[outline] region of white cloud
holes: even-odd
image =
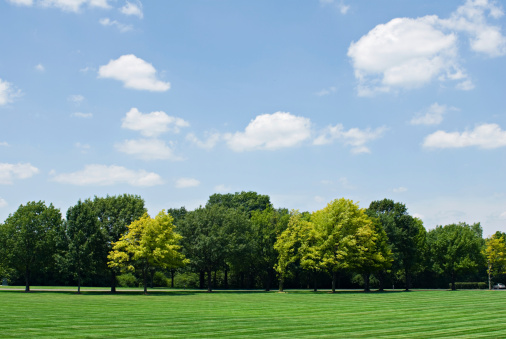
[[[37,71],[42,72],[46,71],[45,70],[45,67],[40,63],[38,64],[34,67]]]
[[[0,197],[0,208],[2,208],[8,206],[8,204],[6,200]]]
[[[229,147],[236,152],[248,151],[261,149],[266,150],[273,150],[296,146],[311,136],[311,121],[307,118],[294,116],[289,113],[281,112],[259,115],[249,123],[244,132],[237,132],[233,134],[226,134],[225,138]]]
[[[419,114],[412,118],[409,124],[416,125],[436,125],[440,124],[443,120],[443,116],[450,110],[457,110],[454,108],[449,108],[445,105],[441,105],[437,103],[434,103],[426,110],[424,114]]]
[[[6,147],[11,146],[6,142],[0,142],[0,146],[5,146]]]
[[[502,35],[500,27],[489,25],[484,12],[489,11],[491,17],[496,18],[502,16],[502,10],[487,0],[469,0],[451,15],[449,19],[441,19],[434,15],[417,18],[396,18],[385,24],[379,24],[356,42],[352,42],[348,50],[348,55],[352,61],[358,83],[358,94],[363,96],[370,95],[380,92],[391,92],[401,89],[408,89],[422,86],[436,79],[440,81],[459,81],[455,88],[462,90],[469,90],[475,87],[459,63],[458,38],[461,33],[469,34],[471,49],[492,57],[506,54],[506,38]]]
[[[112,20],[108,18],[103,18],[99,20],[99,23],[104,26],[113,26],[115,27],[122,33],[130,31],[134,28],[132,27],[134,26],[121,23],[116,20]]]
[[[6,1],[16,5],[25,6],[32,6],[33,4],[33,0],[8,0]]]
[[[80,112],[76,112],[71,114],[72,117],[80,118],[84,118],[86,119],[94,117],[92,113],[84,113]]]
[[[196,179],[190,178],[181,178],[177,180],[175,184],[176,188],[185,188],[196,187],[200,185],[200,181]]]
[[[0,163],[0,184],[12,184],[14,179],[26,179],[31,177],[39,172],[37,168],[28,163],[8,164],[10,163]]]
[[[458,148],[474,146],[486,149],[491,149],[506,146],[506,131],[503,131],[499,125],[495,124],[483,124],[478,126],[477,126],[471,131],[466,131],[461,133],[457,132],[448,132],[440,130],[428,135],[423,142],[423,147],[430,148]]]
[[[323,5],[330,5],[335,4],[335,5],[341,14],[345,15],[349,11],[350,7],[351,6],[347,5],[342,1],[337,2],[333,0],[320,0],[320,4]]]
[[[54,7],[62,10],[68,12],[78,12],[82,9],[80,8],[85,5],[91,8],[95,7],[100,8],[107,9],[111,7],[108,3],[108,0],[39,0],[38,4],[44,7]]]
[[[131,15],[139,17],[141,19],[143,18],[142,3],[139,1],[136,2],[138,3],[134,3],[127,1],[125,5],[120,9],[121,13],[125,14],[126,15]]]
[[[77,149],[78,149],[84,154],[88,153],[88,152],[91,148],[92,147],[88,144],[83,144],[79,142],[78,142],[74,144]]]
[[[182,158],[175,155],[172,148],[167,145],[164,141],[157,139],[139,139],[137,140],[125,140],[120,143],[116,143],[115,146],[116,150],[136,157],[140,159],[147,160],[172,160],[176,161],[178,160],[182,160]]]
[[[392,191],[395,193],[402,193],[407,191],[408,189],[405,187],[397,187],[399,188],[394,188]]]
[[[143,186],[145,187],[159,185],[163,184],[161,177],[157,174],[153,172],[148,172],[144,170],[134,171],[120,166],[110,165],[112,166],[93,164],[91,165],[86,165],[83,170],[71,173],[57,174],[51,170],[52,180],[59,183],[76,185],[81,186],[93,185],[100,186],[107,186],[121,184],[128,184],[134,186]]]
[[[337,88],[333,86],[326,89],[322,89],[321,91],[314,93],[318,96],[324,96],[328,95],[337,91]]]
[[[357,128],[352,128],[346,131],[341,123],[334,126],[329,126],[323,130],[317,138],[313,142],[314,145],[323,145],[331,143],[335,140],[341,140],[345,145],[349,145],[352,147],[351,151],[356,154],[361,153],[370,153],[370,149],[364,145],[373,140],[380,138],[387,129],[384,127],[380,127],[374,130],[369,129],[361,130]]]
[[[68,100],[76,104],[79,104],[83,102],[85,98],[81,95],[70,95],[68,98]]]
[[[13,99],[21,95],[21,91],[14,89],[13,85],[11,83],[4,81],[0,78],[0,106],[4,105],[13,101]]]
[[[121,81],[124,83],[124,87],[139,90],[158,91],[162,92],[170,89],[170,83],[158,80],[156,75],[157,71],[151,64],[139,58],[132,54],[124,55],[115,60],[111,60],[107,65],[100,66],[98,73],[99,78],[109,78]]]
[[[218,133],[213,133],[207,136],[207,139],[204,141],[201,140],[192,133],[189,133],[186,137],[186,139],[196,145],[200,148],[206,149],[210,149],[214,148],[214,147],[221,138],[221,135]]]
[[[130,110],[122,120],[122,128],[138,131],[144,136],[149,137],[155,137],[165,132],[169,132],[179,133],[180,128],[188,127],[190,124],[186,121],[180,118],[167,115],[165,112],[161,111],[152,112],[147,114],[143,114],[136,108],[131,108]]]
[[[221,184],[214,187],[214,191],[218,193],[226,193],[231,192],[231,188],[228,186]]]

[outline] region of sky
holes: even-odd
[[[422,219],[426,228],[460,222],[481,223],[485,237],[506,229],[506,17],[501,2],[489,0],[446,1],[358,0],[153,1],[121,0],[0,0],[0,222],[25,202],[43,200],[61,209],[63,214],[80,199],[127,193],[142,196],[151,215],[163,209],[184,206],[189,210],[205,204],[210,194],[249,191],[269,195],[275,207],[315,212],[337,197],[351,199],[365,209],[372,201],[388,198],[406,205],[410,214]]]

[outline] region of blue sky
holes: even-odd
[[[165,208],[184,206],[191,209],[205,203],[210,194],[252,190],[269,196],[276,207],[314,211],[336,198],[350,198],[366,208],[371,201],[386,198],[405,203],[410,213],[421,218],[426,228],[457,222],[482,222],[485,237],[506,227],[506,96],[506,20],[501,2],[482,0],[454,1],[347,0],[261,1],[0,0],[0,221],[28,201],[44,199],[64,211],[79,199],[127,193],[142,195],[151,214]]]

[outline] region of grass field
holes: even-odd
[[[332,295],[326,292],[290,291],[286,293],[264,292],[216,292],[210,294],[198,291],[152,291],[147,297],[137,292],[121,292],[115,295],[91,290],[80,295],[70,291],[45,291],[26,293],[14,290],[0,291],[0,338],[49,338],[152,337],[204,337],[209,338],[232,337],[262,337],[273,338],[282,337],[397,338],[506,338],[506,323],[505,319],[506,291],[426,291],[371,293],[353,292],[341,292]]]

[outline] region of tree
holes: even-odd
[[[206,205],[221,205],[227,208],[240,208],[247,213],[248,217],[252,216],[251,215],[252,211],[261,211],[273,206],[271,205],[269,195],[261,195],[255,192],[250,191],[246,192],[242,191],[241,193],[237,192],[233,194],[230,193],[226,194],[214,194],[210,196]]]
[[[462,273],[471,272],[475,270],[479,267],[483,260],[481,251],[483,243],[481,225],[478,223],[471,225],[463,223],[453,224],[443,226],[438,226],[434,229],[428,232],[427,240],[433,269],[438,273],[443,274],[451,279],[452,290],[455,290],[455,284],[457,276]]]
[[[483,253],[486,259],[487,263],[487,271],[488,275],[489,289],[493,288],[492,287],[492,278],[497,275],[506,273],[506,238],[504,234],[505,233],[497,232],[495,234],[485,240],[485,247]]]
[[[163,210],[154,218],[150,218],[146,212],[140,219],[133,222],[129,225],[126,233],[117,242],[113,243],[113,249],[108,256],[109,260],[108,265],[113,268],[119,268],[134,271],[140,271],[143,279],[144,294],[147,294],[148,271],[152,268],[168,268],[179,267],[189,262],[182,253],[180,243],[182,236],[174,231],[173,218]]]
[[[48,207],[43,201],[37,202],[33,201],[19,207],[16,211],[8,217],[2,227],[0,234],[3,238],[6,255],[4,269],[5,270],[9,267],[16,270],[25,276],[25,292],[30,292],[30,279],[32,272],[45,266],[54,260],[53,255],[55,247],[55,233],[57,228],[61,226],[62,220],[60,210],[55,208],[51,203]]]
[[[77,280],[78,286],[78,295],[80,291],[83,278],[95,272],[102,266],[103,258],[102,254],[105,250],[106,242],[106,236],[102,231],[92,201],[88,199],[84,201],[79,200],[77,204],[70,207],[67,211],[65,227],[65,234],[68,245],[67,253],[64,258],[67,268],[73,277]]]
[[[423,259],[423,252],[425,244],[426,231],[421,220],[408,215],[406,206],[401,203],[396,203],[389,199],[384,199],[380,201],[372,201],[367,211],[368,216],[378,218],[388,237],[394,260],[393,263],[394,269],[402,271],[404,275],[405,289],[409,290],[411,283],[411,275],[416,271]]]
[[[194,269],[198,272],[203,272],[207,273],[207,282],[208,292],[212,292],[211,273],[225,267],[227,260],[234,257],[240,259],[244,252],[244,247],[249,246],[245,240],[249,238],[247,233],[249,228],[249,221],[244,212],[218,204],[210,204],[187,213],[184,219],[180,221],[178,227],[183,237],[183,247],[185,255],[189,258]]]
[[[101,255],[104,268],[109,270],[111,277],[111,292],[116,292],[116,278],[118,271],[114,268],[107,266],[107,257],[112,248],[112,244],[118,241],[123,234],[128,230],[127,226],[144,215],[147,211],[144,205],[144,201],[140,196],[127,194],[117,196],[95,197],[93,201],[93,206],[101,228],[106,238],[106,245]]]

